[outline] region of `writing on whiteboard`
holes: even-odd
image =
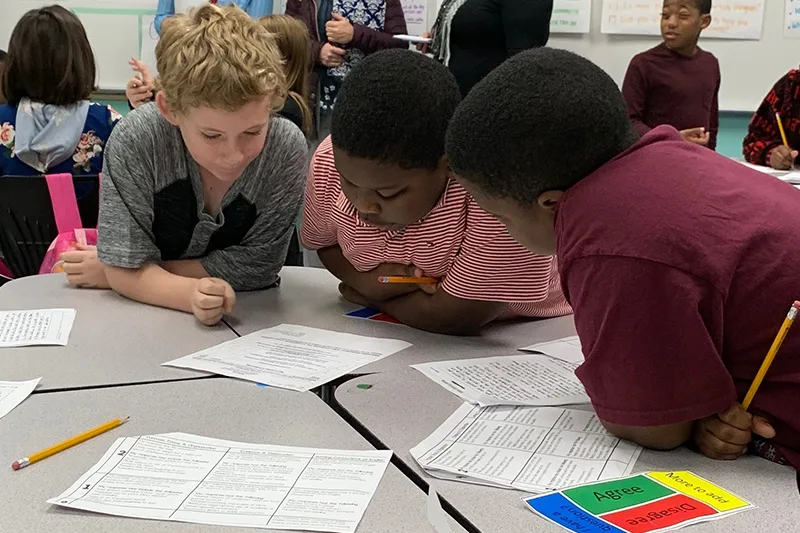
[[[589,33],[590,29],[591,13],[591,0],[554,0],[550,26],[551,33]]]
[[[409,35],[420,36],[428,30],[427,23],[427,2],[423,0],[401,0],[401,4],[404,14]]]
[[[785,8],[786,10],[784,36],[788,38],[800,38],[800,0],[786,0]]]

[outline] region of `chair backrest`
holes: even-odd
[[[44,176],[2,176],[0,180],[0,251],[7,265],[15,277],[20,277],[37,274],[48,247],[58,234],[48,187]],[[77,176],[73,178],[83,228],[96,228],[99,208],[99,178],[96,174],[89,176]]]

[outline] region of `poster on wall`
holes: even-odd
[[[591,9],[591,0],[554,0],[550,28],[551,33],[590,33]]]
[[[785,0],[785,7],[786,11],[784,36],[788,38],[800,38],[800,0]]]
[[[702,33],[705,38],[750,40],[759,40],[762,34],[765,0],[717,0],[713,3],[711,25]],[[660,24],[662,5],[662,0],[603,0],[601,32],[607,34],[650,35],[660,35]],[[790,2],[800,3],[800,0],[786,0]]]
[[[429,30],[427,16],[427,0],[401,0],[401,3],[405,17],[408,35],[416,36],[420,36],[425,32]]]

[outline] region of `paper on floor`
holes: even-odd
[[[66,345],[72,328],[76,313],[76,309],[44,309],[41,310],[0,311],[0,347],[15,347],[41,345]]]
[[[411,346],[407,341],[367,337],[296,325],[284,324],[256,332],[163,364],[164,365],[199,370],[297,391],[307,391],[371,363]]]
[[[180,433],[118,438],[101,460],[61,495],[47,502],[59,506],[125,517],[271,529],[290,529],[342,533],[354,533],[390,461],[392,451],[346,451],[252,444],[215,439]]]
[[[578,364],[582,364],[584,360],[580,341],[578,336],[571,336],[554,341],[539,343],[519,349],[522,351],[543,353],[552,357],[565,361]]]
[[[619,477],[630,473],[642,448],[613,436],[604,429],[595,414],[589,411],[548,407],[501,406],[480,407],[465,403],[429,437],[411,450],[411,454],[421,467],[433,475],[440,471],[463,476],[462,481],[484,483],[533,492],[544,492],[582,483]]]
[[[2,418],[23,401],[34,391],[41,378],[38,378],[33,380],[17,382],[11,381],[0,381],[0,418]]]
[[[466,401],[482,406],[491,405],[523,405],[546,406],[588,403],[589,399],[581,383],[575,375],[576,364],[544,355],[532,354],[425,363],[410,366]]]

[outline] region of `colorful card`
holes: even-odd
[[[728,515],[755,508],[753,504],[688,471],[649,472],[608,481],[594,482],[547,494],[523,499],[533,512],[569,531],[580,533],[646,533],[673,530],[697,523],[722,518]]]
[[[402,324],[398,320],[386,314],[371,308],[366,307],[350,312],[345,315],[349,317],[390,323],[397,324]]]

